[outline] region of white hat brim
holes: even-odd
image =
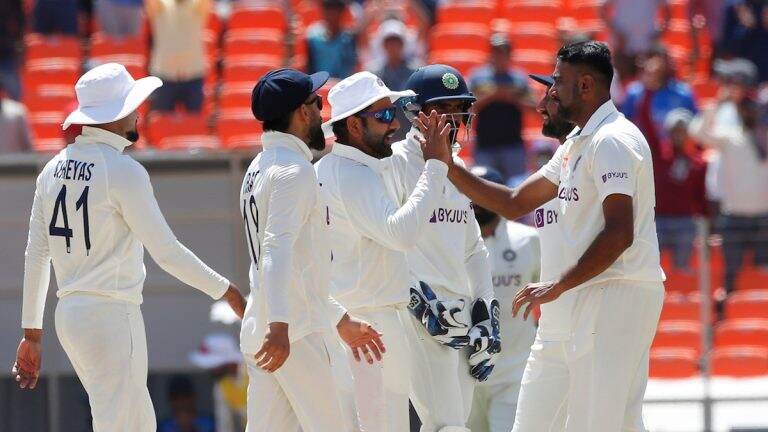
[[[162,86],[162,82],[158,77],[150,76],[135,81],[134,85],[124,98],[105,105],[86,107],[79,107],[67,116],[62,126],[63,131],[73,124],[89,125],[110,123],[124,118],[133,112],[158,88]]]
[[[240,364],[243,358],[241,353],[230,352],[226,353],[203,353],[196,351],[189,354],[189,359],[192,364],[203,369],[210,369],[229,364]]]
[[[342,113],[338,114],[322,124],[322,129],[326,139],[333,138],[335,137],[332,130],[332,124],[338,121],[354,115],[365,108],[381,99],[388,97],[392,103],[403,97],[411,97],[416,96],[416,93],[411,90],[406,90],[404,91],[394,91],[386,92],[380,95],[377,95]]]

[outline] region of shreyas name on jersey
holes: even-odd
[[[61,179],[72,180],[89,181],[92,176],[92,170],[95,165],[94,163],[83,162],[70,159],[66,159],[57,162],[53,175],[56,178]]]

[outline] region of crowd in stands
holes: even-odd
[[[6,0],[0,6],[0,153],[57,150],[78,133],[76,128],[63,134],[58,126],[74,100],[73,83],[84,68],[110,61],[122,62],[135,77],[153,74],[164,80],[143,120],[138,150],[229,150],[258,148],[260,127],[248,110],[251,87],[270,68],[290,66],[310,72],[325,70],[338,80],[364,68],[378,74],[390,89],[401,90],[413,70],[426,63],[449,63],[464,74],[478,99],[473,109],[477,116],[461,155],[470,162],[494,166],[514,183],[549,159],[557,143],[540,136],[541,119],[534,109],[541,88],[529,85],[527,73],[551,73],[557,48],[570,41],[593,38],[607,41],[613,50],[616,77],[612,87],[615,104],[645,133],[654,159],[659,240],[671,259],[665,265],[673,287],[678,279],[695,290],[696,218],[707,218],[722,242],[722,271],[715,269],[719,318],[729,318],[728,305],[741,285],[749,285],[742,276],[745,263],[768,283],[768,32],[768,0],[166,0]],[[401,118],[399,136],[405,136],[408,122]],[[768,319],[768,311],[757,318]]]

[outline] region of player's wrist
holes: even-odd
[[[38,343],[41,342],[42,336],[42,329],[24,329],[24,339],[28,340],[29,341]]]

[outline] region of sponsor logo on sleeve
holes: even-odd
[[[434,210],[429,221],[431,223],[445,223],[466,224],[468,223],[469,211],[465,209],[455,209],[439,208]]]
[[[544,208],[540,208],[535,210],[535,225],[537,228],[541,228],[545,225],[544,220]]]
[[[629,177],[628,173],[626,172],[608,172],[604,174],[601,177],[604,184],[610,180],[628,179]]]
[[[547,210],[540,208],[535,211],[534,218],[534,223],[537,228],[542,228],[547,225],[552,224],[558,223],[559,213],[555,210]]]

